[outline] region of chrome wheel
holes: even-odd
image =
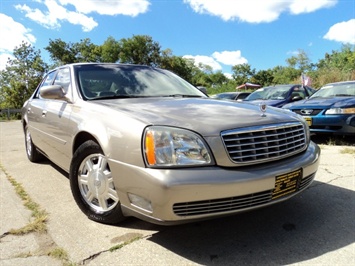
[[[106,157],[99,153],[95,153],[97,154],[92,154],[84,158],[80,165],[78,173],[78,184],[80,192],[84,201],[93,209],[98,213],[104,213],[114,209],[119,202],[119,199],[114,185],[112,176]]]
[[[26,143],[26,150],[27,154],[29,157],[32,156],[32,141],[30,132],[26,129],[26,135],[25,133]]]

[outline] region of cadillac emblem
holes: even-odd
[[[265,115],[267,106],[264,102],[262,103],[260,103],[259,106],[261,113],[262,111],[261,117],[266,117],[266,113]]]

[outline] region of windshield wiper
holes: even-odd
[[[204,96],[197,95],[193,95],[177,94],[173,94],[169,95],[161,95],[156,97],[174,97],[189,98],[201,98]]]
[[[101,100],[114,99],[118,99],[135,98],[150,97],[152,96],[146,96],[130,95],[112,95],[110,96],[105,96],[97,97],[89,99],[90,100]]]
[[[355,95],[345,94],[336,94],[333,96],[341,96],[339,97],[344,96],[353,96]]]

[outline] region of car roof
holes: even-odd
[[[329,83],[324,85],[324,86],[337,85],[346,84],[350,84],[355,83],[355,80],[350,80],[352,81],[344,81]]]
[[[139,67],[143,68],[160,69],[158,68],[146,65],[140,64],[119,63],[111,63],[93,62],[82,62],[80,63],[73,63],[67,64],[53,68],[52,70],[61,69],[59,68],[67,67],[84,66],[86,65],[91,66],[95,66],[95,65],[99,66],[102,65],[113,66],[132,67]]]

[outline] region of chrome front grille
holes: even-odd
[[[204,214],[224,212],[246,209],[252,207],[264,204],[272,200],[272,191],[267,191],[243,196],[227,198],[210,200],[192,202],[178,203],[173,205],[173,210],[176,215],[183,216],[203,215]]]
[[[315,173],[303,178],[299,183],[297,187],[295,192],[276,199],[273,199],[272,196],[274,190],[269,190],[257,193],[250,194],[241,196],[230,197],[226,198],[214,199],[200,201],[188,202],[175,203],[173,206],[173,211],[176,215],[181,216],[194,216],[217,213],[222,213],[239,212],[255,208],[260,207],[269,203],[276,200],[282,200],[282,198],[292,196],[301,191],[306,189],[307,187],[311,185],[315,177]]]
[[[235,164],[253,164],[276,160],[290,156],[306,149],[307,146],[305,129],[302,123],[287,123],[285,124],[280,124],[264,126],[239,129],[222,132],[223,141],[230,158]]]

